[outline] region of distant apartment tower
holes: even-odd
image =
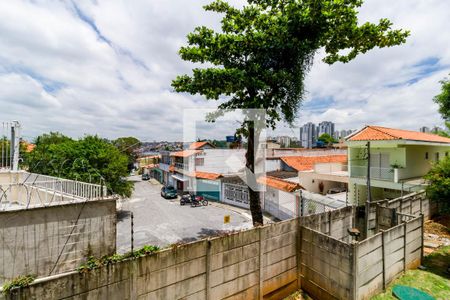
[[[339,140],[340,136],[340,135],[339,131],[335,131],[333,135],[333,137],[335,140]]]
[[[323,134],[327,134],[331,136],[333,136],[335,131],[335,124],[332,122],[328,121],[324,121],[320,123],[319,124],[317,128],[317,135],[318,137],[322,135]]]
[[[424,126],[422,127],[421,127],[419,131],[423,133],[429,133],[430,131],[430,129],[428,127]]]
[[[286,148],[289,147],[291,140],[292,139],[288,136],[279,136],[276,138],[277,144],[278,142],[281,146]]]
[[[315,124],[309,122],[300,127],[300,146],[306,148],[312,148],[316,141],[316,128]]]

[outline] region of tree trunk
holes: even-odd
[[[249,171],[252,171],[246,173],[247,183],[251,183],[251,182],[256,183],[255,173],[254,175],[255,169],[255,130],[253,121],[247,123],[248,132],[248,136],[246,156],[246,166]],[[259,192],[252,189],[250,184],[249,185],[249,191],[250,209],[254,226],[263,225],[263,216],[259,196]],[[258,136],[256,139],[260,138],[258,132]]]

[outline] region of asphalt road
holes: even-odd
[[[130,216],[132,211],[134,216],[134,245],[135,249],[145,245],[157,245],[162,247],[179,242],[188,242],[209,236],[217,234],[224,231],[250,228],[252,223],[248,215],[244,213],[238,213],[224,205],[211,204],[205,207],[191,207],[190,205],[180,206],[178,199],[170,200],[165,199],[160,196],[160,191],[161,185],[152,183],[148,181],[140,181],[137,176],[133,178],[136,180],[134,192],[131,198],[123,201],[120,209],[118,213],[117,234],[117,252],[122,253],[130,250],[131,244],[131,237]],[[229,214],[231,219],[229,224],[223,224],[224,216]]]

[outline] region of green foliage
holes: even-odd
[[[392,23],[386,19],[381,19],[378,24],[366,23],[358,25],[357,8],[361,6],[363,1],[307,0],[303,1],[287,0],[248,0],[248,4],[239,10],[222,0],[217,0],[208,5],[204,6],[205,10],[224,14],[221,31],[216,31],[204,26],[198,27],[188,35],[188,46],[182,47],[179,52],[183,60],[199,63],[208,63],[208,67],[193,69],[193,74],[179,76],[171,83],[176,91],[203,95],[208,99],[219,100],[221,96],[226,96],[225,100],[219,105],[219,109],[250,108],[262,108],[267,110],[266,124],[273,128],[282,118],[290,124],[294,120],[304,95],[304,79],[312,64],[315,53],[323,47],[326,54],[324,61],[329,64],[337,62],[349,62],[359,54],[364,53],[376,47],[387,47],[404,43],[410,32],[391,29]]]
[[[450,157],[446,157],[444,159],[434,165],[430,172],[424,177],[429,181],[429,185],[427,187],[427,194],[430,199],[438,202],[441,212],[450,212],[450,201],[449,203],[450,195]]]
[[[105,266],[113,264],[129,259],[133,259],[150,255],[160,250],[159,246],[150,245],[146,245],[141,248],[135,251],[124,254],[123,255],[119,254],[114,254],[110,256],[104,256],[100,258],[96,258],[93,256],[89,256],[86,262],[79,266],[76,270],[80,273],[85,273],[92,270]]]
[[[445,125],[447,129],[446,130],[438,131],[437,134],[441,136],[450,138],[450,121],[446,122],[445,121]]]
[[[133,168],[134,163],[137,159],[138,155],[137,151],[141,145],[141,143],[137,138],[133,137],[121,137],[113,141],[113,144],[118,148],[120,152],[126,154],[128,158],[128,169],[130,172]]]
[[[330,0],[247,0],[247,5],[237,9],[223,0],[217,0],[208,5],[204,6],[205,10],[223,14],[220,32],[202,25],[187,36],[187,46],[181,47],[179,54],[183,60],[206,65],[192,69],[192,74],[178,76],[172,83],[173,88],[178,92],[203,95],[207,99],[220,101],[219,112],[209,115],[207,121],[213,121],[230,109],[265,109],[265,126],[274,129],[277,122],[283,120],[292,126],[305,94],[304,79],[311,67],[316,53],[320,48],[325,50],[324,62],[331,64],[338,62],[349,62],[359,54],[364,53],[376,47],[388,47],[404,43],[410,32],[401,30],[391,30],[392,23],[386,19],[381,19],[378,24],[368,23],[358,24],[357,10],[362,4],[363,0],[348,0],[344,1]],[[246,166],[253,172],[255,163],[253,152],[254,141],[258,140],[259,134],[250,122],[243,122],[235,134],[246,136],[249,150],[246,155]],[[263,220],[258,193],[249,189],[250,208],[254,224],[262,224]]]
[[[330,135],[326,133],[325,133],[318,137],[319,142],[320,141],[323,142],[328,145],[335,143],[337,143],[337,141]]]
[[[445,120],[450,120],[450,81],[449,79],[445,79],[440,81],[441,85],[441,93],[435,96],[433,100],[439,105],[439,111],[442,116]],[[448,123],[447,126],[448,128]]]
[[[23,275],[15,278],[9,282],[6,282],[3,286],[2,290],[5,295],[9,293],[12,289],[19,288],[27,287],[28,286],[35,280],[36,276],[34,275]]]
[[[75,140],[58,133],[51,133],[42,135],[36,139],[36,147],[29,155],[27,159],[27,164],[30,172],[87,182],[102,184],[106,184],[109,190],[122,196],[130,196],[132,191],[133,186],[131,182],[126,181],[125,177],[129,174],[128,169],[128,157],[120,152],[113,144],[108,141],[97,136],[86,136],[80,140]]]

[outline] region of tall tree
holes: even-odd
[[[113,144],[123,153],[127,155],[128,159],[128,170],[131,171],[134,167],[134,163],[135,163],[138,156],[137,152],[141,145],[141,141],[134,137],[120,137],[113,141]]]
[[[106,184],[109,191],[124,196],[130,196],[133,188],[132,183],[124,179],[128,174],[128,159],[126,155],[122,153],[110,142],[97,136],[87,136],[81,139],[76,140],[60,135],[57,139],[54,134],[40,136],[36,140],[36,146],[33,151],[29,154],[28,161],[28,166],[30,172],[99,184]]]
[[[203,26],[197,28],[187,36],[188,46],[182,47],[179,52],[182,59],[196,63],[207,63],[206,67],[193,69],[193,74],[179,76],[171,83],[176,91],[202,95],[209,99],[222,101],[218,109],[243,109],[254,108],[266,110],[266,127],[275,128],[277,122],[283,120],[292,125],[305,93],[304,78],[312,65],[314,56],[319,49],[324,49],[326,54],[323,61],[328,64],[339,62],[349,62],[359,54],[364,53],[376,47],[387,47],[404,43],[410,32],[391,29],[392,23],[386,19],[382,19],[376,24],[370,23],[358,24],[357,10],[362,4],[363,0],[248,0],[244,7],[236,8],[224,1],[218,0],[204,6],[205,10],[223,14],[220,32]],[[251,122],[244,122],[240,129],[247,135],[248,147],[246,157],[246,167],[253,172],[255,168],[254,141],[258,139],[258,133]],[[252,217],[255,225],[264,223],[258,193],[250,188],[249,192]]]
[[[440,81],[441,85],[441,93],[435,96],[433,99],[439,106],[439,111],[442,116],[446,121],[450,122],[450,80],[446,78],[446,79]]]
[[[445,125],[447,128],[442,131],[437,132],[437,134],[446,137],[450,137],[450,80],[446,78],[440,81],[441,87],[441,92],[433,98],[434,102],[438,104],[439,106],[439,112],[445,121]]]

